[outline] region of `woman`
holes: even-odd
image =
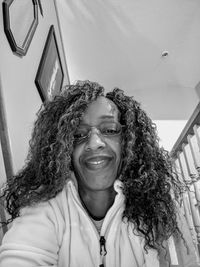
[[[166,151],[160,148],[155,126],[137,102],[131,97],[124,95],[123,91],[117,88],[104,96],[104,88],[96,83],[88,81],[79,81],[74,85],[70,85],[65,88],[60,96],[55,97],[53,101],[46,103],[38,115],[31,138],[29,152],[25,166],[6,187],[4,195],[7,210],[11,216],[12,226],[4,237],[0,252],[0,267],[54,266],[63,267],[92,267],[96,266],[119,267],[159,267],[163,267],[170,263],[166,242],[172,235],[185,241],[178,224],[177,207],[171,193],[181,194],[181,185],[174,174],[171,162]],[[190,241],[192,247],[189,256],[191,266],[195,266],[194,248]]]

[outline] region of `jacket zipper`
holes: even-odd
[[[104,237],[104,236],[100,236],[100,241],[99,239],[100,245],[100,255],[105,256],[107,253],[106,247],[105,243],[106,245],[106,241]]]
[[[104,267],[103,260],[104,256],[107,254],[106,245],[106,240],[104,236],[100,236],[99,243],[100,241],[100,249],[101,261],[102,263],[98,266],[100,267]]]

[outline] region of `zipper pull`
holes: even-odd
[[[104,257],[107,253],[106,246],[105,245],[106,241],[104,237],[105,236],[100,236],[100,241],[99,239],[100,243],[100,255],[102,255],[102,252]]]

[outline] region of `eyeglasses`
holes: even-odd
[[[97,129],[99,133],[97,134],[100,134],[105,137],[110,138],[120,135],[124,126],[125,125],[122,125],[118,122],[103,122],[97,126],[89,126],[85,125],[81,126],[80,124],[79,128],[76,131],[74,135],[74,138],[76,143],[80,143],[85,141],[90,137],[92,129]]]

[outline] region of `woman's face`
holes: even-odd
[[[78,182],[79,188],[83,188],[91,190],[105,190],[111,187],[117,177],[121,159],[121,135],[119,132],[120,125],[118,120],[119,116],[119,111],[116,105],[110,100],[104,97],[98,97],[97,100],[89,104],[87,108],[75,135],[79,137],[89,135],[75,143],[73,154],[73,161],[74,171]]]

